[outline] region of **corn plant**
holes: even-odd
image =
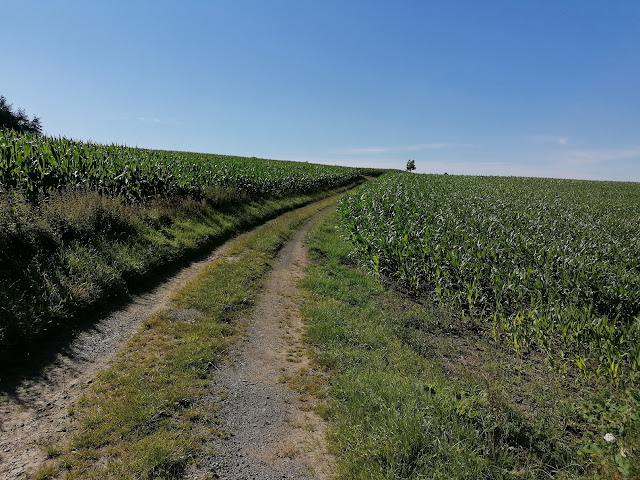
[[[542,179],[416,175],[396,173],[364,186],[341,202],[340,211],[356,248],[378,273],[393,279],[415,295],[430,295],[438,301],[449,303],[484,321],[495,336],[519,350],[535,347],[546,353],[552,361],[572,357],[580,371],[604,371],[616,382],[639,369],[640,349],[640,184]]]
[[[201,198],[212,188],[235,192],[239,198],[254,198],[260,196],[281,197],[339,186],[348,183],[366,171],[353,168],[207,154],[150,150],[114,145],[106,145],[21,133],[10,130],[0,130],[0,190],[19,189],[32,199],[59,189],[88,189],[134,202],[144,201],[156,197],[190,197]]]

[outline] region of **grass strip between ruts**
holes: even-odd
[[[37,474],[36,478],[97,479],[181,478],[190,462],[195,460],[209,448],[207,439],[221,434],[216,417],[216,405],[206,399],[208,386],[212,380],[212,368],[224,354],[231,338],[239,329],[231,322],[250,307],[277,252],[301,224],[323,209],[335,203],[337,195],[280,216],[257,230],[230,242],[226,252],[234,257],[215,259],[176,296],[173,307],[155,315],[131,338],[112,364],[98,376],[91,388],[72,408],[73,421],[66,443],[46,447],[52,460]]]

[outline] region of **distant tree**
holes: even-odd
[[[40,134],[42,133],[42,129],[41,120],[35,116],[31,120],[22,108],[20,108],[15,113],[12,106],[4,96],[0,96],[0,128],[8,128],[23,132],[30,132]]]
[[[406,165],[406,169],[409,173],[410,172],[416,169],[415,162],[415,160],[412,160],[412,159],[408,161]]]

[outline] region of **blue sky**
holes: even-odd
[[[437,1],[268,0],[172,1],[2,0],[0,91],[13,105],[41,118],[47,134],[142,147],[239,155],[343,165],[403,168],[409,158],[416,160],[417,172],[484,175],[515,175],[640,181],[640,4],[637,0]]]

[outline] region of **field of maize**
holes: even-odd
[[[31,198],[64,188],[90,190],[136,203],[155,197],[203,197],[209,188],[231,190],[241,197],[254,198],[260,196],[280,197],[343,185],[351,181],[362,172],[353,168],[207,154],[150,150],[113,145],[106,145],[20,133],[10,130],[0,130],[0,190],[19,189]]]
[[[165,266],[216,242],[240,228],[262,221],[280,212],[322,197],[326,192],[352,184],[362,175],[373,172],[352,168],[218,155],[150,150],[83,142],[0,129],[0,352],[3,347],[74,322],[74,316],[110,298],[125,294],[131,286],[163,270]]]
[[[377,274],[390,278],[413,295],[428,295],[477,319],[499,340],[519,351],[531,348],[539,348],[558,369],[573,365],[583,374],[609,375],[614,382],[637,378],[640,362],[640,183],[578,181],[546,179],[421,175],[397,173],[386,175],[344,198],[340,207],[343,220],[357,249]]]

